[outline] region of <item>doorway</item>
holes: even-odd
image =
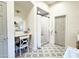
[[[37,10],[37,20],[38,20],[37,22],[38,26],[37,24],[38,32],[37,30],[38,34],[39,34],[37,40],[38,38],[38,47],[40,44],[40,47],[45,45],[49,43],[50,39],[50,33],[49,29],[50,23],[49,16],[49,12],[46,11],[38,7]],[[40,38],[40,39],[39,40],[39,38]]]
[[[62,46],[65,46],[65,24],[66,16],[64,14],[63,16],[59,16],[55,17],[55,44]]]
[[[32,51],[33,47],[34,33],[34,18],[33,20],[34,16],[33,18],[34,13],[32,12],[33,10],[33,4],[29,1],[15,1],[14,4],[14,27],[15,25],[14,30],[15,28],[14,34],[15,38],[14,36],[15,40],[15,57],[22,56],[22,54],[26,53],[30,53]]]

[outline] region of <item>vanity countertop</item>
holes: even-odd
[[[31,35],[31,33],[27,33],[19,32],[15,32],[15,37],[26,36]]]

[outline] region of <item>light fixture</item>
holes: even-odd
[[[42,12],[38,11],[38,15],[39,14]]]
[[[18,10],[15,11],[18,13],[20,13],[20,11]]]

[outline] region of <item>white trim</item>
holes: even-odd
[[[8,35],[8,58],[14,58],[15,56],[15,47],[14,34],[14,2],[12,1],[7,1],[7,29],[8,33],[7,31]]]

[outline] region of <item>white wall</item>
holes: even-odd
[[[14,35],[14,2],[11,1],[7,1],[7,27],[8,39],[8,54],[7,54],[9,58],[14,58],[15,56],[15,48]]]
[[[25,28],[27,31],[28,25],[28,19],[27,19],[29,16],[29,14],[33,6],[33,4],[29,1],[16,1],[15,0],[14,5],[15,10],[14,9],[15,13],[14,12],[15,15],[13,16],[18,16],[22,18],[24,23],[25,23]],[[18,13],[16,11],[17,10],[21,11]],[[19,22],[19,19],[18,20]]]
[[[66,40],[65,38],[66,41],[65,42],[66,46],[70,46],[75,47],[76,45],[76,41],[77,37],[76,39],[77,33],[78,31],[79,33],[79,25],[78,27],[79,23],[79,11],[78,13],[79,9],[79,2],[77,1],[78,2],[73,1],[75,2],[70,1],[72,2],[67,1],[69,2],[61,2],[52,6],[50,9],[51,11],[51,25],[52,23],[51,29],[53,29],[53,35],[52,33],[53,40],[51,40],[51,44],[52,43],[55,37],[54,38],[55,34],[54,35],[55,27],[55,18],[54,20],[55,16],[66,15]]]
[[[27,19],[28,15],[27,12],[29,13],[29,11],[25,11],[26,9],[23,8],[23,6],[19,6],[16,2],[14,6],[15,11],[14,9],[15,12],[14,13],[15,19],[13,20],[20,22],[20,20],[15,18],[17,17],[22,18],[22,19],[25,24],[25,28],[27,31],[27,26],[28,24]],[[16,13],[16,10],[20,10],[20,13]]]
[[[31,39],[32,43],[32,47],[34,51],[35,50],[37,49],[37,45],[36,42],[37,44],[36,39],[36,13],[37,15],[36,11],[37,13],[36,6],[33,6],[30,12],[29,13],[28,17],[27,18],[28,26],[26,27],[30,28],[30,30],[32,34],[32,41]]]

